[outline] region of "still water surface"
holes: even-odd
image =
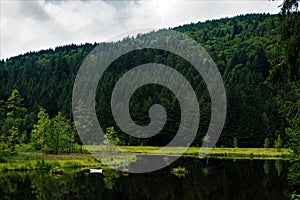
[[[241,200],[247,199],[252,200],[268,199],[273,200],[282,200],[289,199],[289,187],[286,178],[288,161],[227,160],[209,159],[208,166],[205,159],[203,160],[192,158],[181,158],[170,166],[161,170],[155,172],[142,174],[123,174],[113,171],[107,171],[102,174],[91,174],[86,170],[66,171],[62,176],[54,176],[45,171],[19,172],[9,172],[1,173],[0,178],[0,199],[69,199],[85,199],[120,200],[124,199],[137,200],[151,199],[156,200],[162,199],[171,200],[175,199],[186,200],[209,200],[226,199],[230,200],[234,199]],[[190,172],[184,177],[175,175],[170,173],[173,167],[184,166]]]

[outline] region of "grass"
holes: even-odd
[[[88,154],[74,155],[53,155],[37,153],[19,153],[17,154],[13,154],[6,157],[5,161],[3,160],[0,164],[0,171],[14,171],[37,170],[49,170],[56,168],[74,168],[89,167],[98,166],[101,164]]]
[[[270,148],[214,148],[209,152],[208,157],[213,158],[241,159],[289,159],[290,155],[290,149],[284,148],[280,149]],[[120,149],[134,153],[139,154],[162,155],[170,155],[168,156],[176,155],[180,155],[180,152],[184,151],[184,147],[168,147],[163,149],[159,151],[160,147],[146,146],[120,146]],[[208,150],[207,148],[190,147],[184,152],[183,156],[187,156],[198,157],[204,156]],[[102,150],[101,146],[91,145],[86,147],[90,151]]]
[[[49,170],[57,168],[63,169],[64,168],[72,168],[97,167],[103,167],[92,155],[88,154],[52,155],[48,154],[24,152],[25,153],[6,154],[8,153],[0,153],[0,171],[14,171],[37,170]],[[210,158],[229,159],[247,159],[280,160],[288,160],[290,157],[290,150],[285,148],[280,150],[273,148],[213,148],[211,152],[207,156]],[[121,146],[120,149],[139,155],[147,154],[150,155],[157,155],[178,156],[184,149],[184,147],[170,147],[160,150],[160,147],[146,146]],[[190,147],[184,152],[183,156],[200,158],[204,156],[208,149],[195,147]],[[85,147],[90,151],[94,151],[105,150],[102,146],[91,145]]]
[[[285,160],[289,159],[291,154],[291,150],[286,148],[278,150],[279,149],[271,148],[215,148],[210,152],[209,157],[218,158],[230,158],[251,159],[265,159],[263,160],[271,159],[275,160],[278,159],[285,159]]]

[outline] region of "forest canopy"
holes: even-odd
[[[287,140],[285,133],[286,121],[278,112],[278,95],[288,91],[289,85],[271,87],[266,81],[273,63],[280,55],[276,45],[280,40],[280,19],[278,15],[262,14],[248,14],[235,17],[196,23],[180,26],[173,29],[189,36],[199,43],[210,53],[223,77],[227,94],[228,108],[225,126],[217,146],[232,147],[238,145],[238,147],[263,147],[267,139],[271,148],[280,137],[284,145]],[[37,126],[42,116],[49,119],[54,127],[58,119],[66,122],[70,130],[72,129],[72,111],[71,104],[72,90],[77,71],[86,56],[98,45],[111,45],[111,43],[70,45],[40,51],[28,53],[0,61],[0,102],[2,111],[0,116],[1,136],[11,141],[14,146],[20,144],[29,144],[41,149],[40,145],[30,143],[37,134]],[[118,128],[111,115],[109,91],[113,89],[117,77],[126,70],[127,64],[134,66],[153,61],[173,67],[184,74],[194,87],[200,105],[201,115],[199,130],[193,144],[195,146],[201,145],[210,120],[210,101],[206,86],[200,75],[195,74],[191,65],[173,53],[155,50],[147,49],[134,51],[114,62],[115,67],[111,67],[102,80],[96,98],[96,109],[99,121],[105,131],[108,127],[114,127],[114,133],[119,139],[121,145],[164,145],[170,141],[176,133],[180,117],[178,101],[169,90],[155,85],[148,85],[136,91],[130,102],[132,119],[139,125],[145,125],[149,123],[148,111],[150,106],[157,103],[162,104],[168,112],[168,120],[162,131],[152,138],[146,139],[139,139],[127,136]],[[17,94],[23,104],[13,104],[10,108],[11,97]],[[14,116],[9,114],[14,107],[20,113]],[[75,134],[74,141],[81,143]],[[56,154],[60,149],[52,149]],[[134,38],[126,38],[123,40],[130,40]]]

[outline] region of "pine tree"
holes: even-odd
[[[234,148],[238,148],[238,141],[236,137],[234,137],[233,144]]]
[[[7,101],[5,103],[7,111],[7,117],[10,117],[15,119],[19,122],[17,123],[21,123],[23,117],[25,112],[26,112],[26,108],[23,105],[23,99],[20,94],[18,90],[14,89],[11,94]]]
[[[37,116],[38,120],[34,125],[34,127],[32,131],[31,132],[31,143],[34,148],[34,149],[38,150],[42,150],[42,149],[45,144],[45,135],[49,129],[50,122],[49,117],[44,108],[40,108]]]
[[[276,148],[279,152],[281,147],[282,149],[282,141],[280,136],[279,134],[277,138],[274,142],[274,148]]]
[[[13,124],[13,127],[12,125],[8,131],[8,138],[9,150],[14,151],[15,151],[15,148],[18,143],[19,145],[20,137],[20,133],[19,129],[15,126]]]
[[[26,109],[23,105],[23,99],[20,95],[18,91],[19,90],[13,90],[10,96],[6,102],[5,101],[6,118],[1,129],[1,141],[5,144],[1,144],[2,148],[7,148],[12,151],[14,151],[17,144],[19,144],[21,136],[21,132],[20,127],[22,127],[26,110]]]

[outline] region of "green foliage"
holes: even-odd
[[[72,150],[75,144],[75,131],[71,122],[64,117],[60,113],[51,120],[45,110],[41,107],[37,116],[38,120],[33,126],[29,135],[28,133],[31,127],[27,123],[31,123],[30,114],[25,114],[29,111],[23,106],[23,99],[17,90],[13,90],[10,96],[6,102],[2,100],[0,102],[0,108],[7,115],[1,114],[2,117],[0,121],[1,126],[0,133],[0,149],[8,151],[29,151],[30,149],[41,150],[48,153],[71,153]],[[27,131],[24,127],[28,127]]]
[[[190,36],[203,46],[211,55],[220,71],[226,87],[228,108],[226,123],[222,134],[216,146],[232,146],[232,137],[238,137],[239,147],[263,147],[264,140],[269,137],[271,141],[276,139],[275,130],[280,130],[284,142],[287,138],[284,134],[285,125],[282,118],[276,111],[278,107],[275,100],[280,88],[276,87],[272,88],[264,83],[271,67],[271,61],[278,57],[278,50],[276,46],[280,38],[278,16],[265,14],[252,14],[238,17],[195,23],[182,26],[173,29]],[[83,45],[70,45],[26,54],[14,57],[1,62],[0,69],[1,90],[0,99],[7,99],[15,88],[22,93],[27,109],[24,113],[11,107],[2,113],[13,115],[17,112],[19,116],[15,119],[24,121],[18,122],[19,134],[26,133],[25,143],[33,142],[34,138],[40,138],[33,145],[35,149],[40,149],[44,139],[38,134],[42,131],[33,125],[40,106],[46,109],[51,120],[59,112],[66,118],[71,119],[71,103],[72,89],[77,71],[86,56],[97,44],[87,44]],[[192,145],[198,146],[202,143],[202,139],[206,132],[210,121],[210,98],[204,82],[201,77],[190,64],[180,57],[169,52],[149,49],[140,49],[119,57],[105,72],[99,83],[96,95],[96,110],[101,127],[105,130],[109,127],[115,127],[116,142],[128,145],[151,145],[162,146],[169,143],[176,134],[180,123],[180,106],[175,96],[166,88],[153,85],[142,87],[137,90],[130,101],[130,113],[134,121],[139,125],[144,126],[151,122],[148,114],[149,108],[156,103],[163,105],[166,109],[168,118],[164,128],[156,135],[149,139],[140,139],[129,136],[122,132],[115,123],[110,108],[110,96],[116,82],[122,75],[133,67],[150,62],[155,62],[171,66],[185,76],[194,88],[201,108],[201,117],[197,135]],[[9,128],[5,123],[7,116],[0,115],[0,125],[8,128],[1,132],[1,147],[5,148]],[[3,108],[3,101],[0,101],[0,109],[6,109],[13,102],[17,105],[22,105],[11,99],[20,96],[18,92],[14,92],[10,101]],[[81,126],[89,132],[94,133],[90,120],[86,119]],[[145,36],[141,35],[133,40],[138,45]],[[100,140],[92,137],[90,143],[100,144]],[[125,43],[133,38],[127,38],[120,42]],[[76,135],[75,139],[80,145],[80,139]],[[82,104],[80,110],[84,111],[86,107]],[[103,43],[99,45],[113,45]],[[54,122],[50,120],[53,127]],[[164,41],[167,45],[169,41]]]
[[[14,89],[11,94],[11,95],[5,103],[6,107],[7,117],[9,117],[13,118],[17,120],[23,120],[20,118],[22,118],[26,109],[27,108],[23,107],[23,99],[20,95],[19,91],[15,89]]]
[[[293,151],[296,155],[300,155],[300,147],[299,143],[300,139],[300,129],[294,129],[294,130],[290,128],[286,128],[286,132],[290,139],[289,140],[289,146]]]
[[[23,105],[23,99],[20,95],[20,94],[17,90],[13,90],[10,96],[5,103],[5,107],[3,107],[3,100],[2,103],[2,111],[6,112],[6,116],[2,114],[3,118],[5,119],[0,120],[1,125],[0,136],[0,145],[3,151],[5,149],[12,151],[15,151],[16,145],[20,144],[22,136],[21,132],[23,127],[24,117],[27,110]]]
[[[207,148],[208,146],[208,144],[210,140],[210,136],[209,135],[205,135],[202,139],[202,142],[206,144]]]
[[[74,130],[70,122],[64,117],[63,117],[61,113],[58,113],[58,115],[52,119],[50,120],[49,125],[46,130],[45,133],[45,144],[42,149],[44,152],[49,153],[57,154],[60,153],[71,153],[71,150],[74,145],[74,140],[75,142],[74,134],[75,136]]]
[[[49,117],[45,109],[41,108],[38,114],[38,120],[35,125],[31,133],[31,143],[35,150],[42,150],[43,152],[56,154],[61,153],[71,153],[72,150],[75,144],[75,132],[70,121],[69,121],[60,113],[55,117],[53,119],[49,119]]]
[[[116,181],[121,175],[122,174],[118,171],[114,169],[106,168],[103,173],[104,177],[103,180],[106,188],[112,190],[114,186]]]
[[[270,164],[268,160],[266,160],[263,165],[264,171],[265,174],[268,175],[270,171]]]
[[[300,77],[300,70],[299,66],[300,62],[300,53],[299,49],[300,43],[300,13],[298,9],[299,0],[285,0],[282,6],[281,11],[280,18],[281,22],[279,47],[282,53],[275,61],[275,64],[272,70],[270,79],[275,82],[294,81],[298,81]]]
[[[234,137],[233,143],[233,147],[236,148],[238,148],[238,141],[236,137]]]
[[[300,188],[299,190],[300,182],[300,161],[298,160],[294,160],[291,162],[291,166],[289,168],[288,178],[292,186],[296,186],[294,187],[296,188],[298,193],[300,194]],[[296,158],[299,159],[300,157]]]
[[[115,145],[121,145],[123,144],[121,139],[119,137],[117,132],[116,132],[114,127],[110,127],[106,128],[106,130],[104,144],[108,144],[108,141],[114,144]]]
[[[33,147],[37,150],[41,150],[45,144],[45,136],[47,135],[47,131],[49,131],[50,121],[48,114],[47,114],[45,109],[42,108],[41,107],[37,116],[38,120],[34,126],[32,131],[31,132],[31,142]]]
[[[13,154],[5,152],[0,152],[0,163],[6,163]]]
[[[277,172],[277,175],[280,176],[282,172],[282,161],[280,160],[276,160],[275,163],[275,168]]]
[[[282,114],[286,120],[288,124],[288,126],[285,130],[286,133],[288,137],[288,144],[295,154],[299,155],[300,153],[300,100],[300,83],[299,81],[297,82],[289,83],[289,85],[287,93],[283,94],[279,97],[278,98],[278,104],[280,105],[279,110],[280,114]]]
[[[6,116],[6,111],[4,102],[6,102],[4,100],[0,99],[0,124],[2,121]]]
[[[291,196],[291,200],[299,200],[300,198],[300,194],[293,193]]]
[[[285,84],[281,87],[284,92],[278,95],[279,112],[283,115],[287,122],[286,133],[289,139],[288,144],[293,152],[293,162],[289,170],[288,176],[292,186],[298,189],[291,197],[291,199],[299,199],[300,173],[300,165],[299,161],[300,155],[300,81],[300,53],[299,49],[300,45],[300,13],[298,9],[299,0],[285,0],[281,8],[280,18],[281,24],[279,47],[278,48],[281,53],[274,61],[274,66],[271,71],[269,79],[274,85]],[[279,145],[277,141],[277,146]]]
[[[270,144],[270,142],[269,138],[266,138],[264,142],[264,148],[269,148]]]
[[[279,152],[282,147],[283,143],[279,134],[277,138],[274,142],[274,146],[273,144],[274,148],[276,148]]]
[[[8,136],[9,134],[8,139],[9,149],[12,151],[14,151],[16,146],[19,142],[19,134],[20,136],[19,129],[17,127],[13,126],[8,130]]]

